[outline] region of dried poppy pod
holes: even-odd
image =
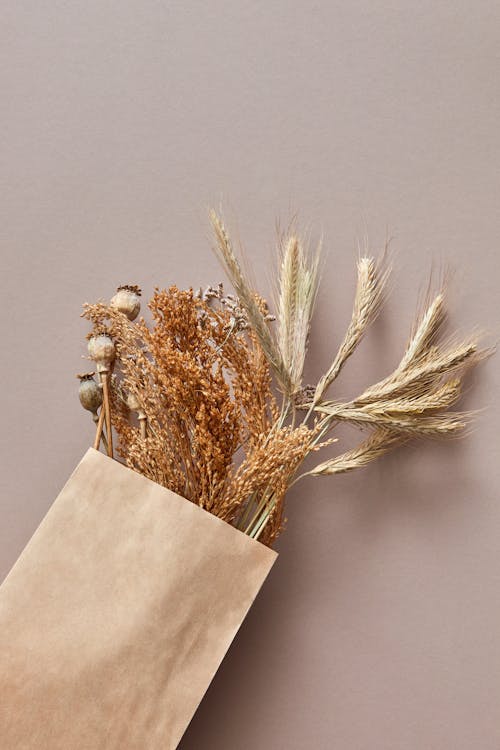
[[[94,372],[91,373],[79,374],[76,377],[80,380],[80,384],[78,393],[80,402],[83,408],[92,413],[94,421],[98,422],[98,417],[97,413],[102,404],[103,397],[101,388],[94,378]]]
[[[95,361],[97,369],[100,374],[109,372],[110,367],[115,359],[116,354],[114,342],[110,336],[105,332],[94,332],[89,336],[88,343],[88,352],[91,359]]]
[[[117,288],[117,292],[112,298],[110,302],[111,306],[125,315],[132,322],[139,314],[141,306],[140,302],[141,290],[137,285],[122,285]]]
[[[95,373],[78,374],[76,377],[80,380],[79,395],[80,402],[83,408],[92,413],[94,423],[97,425],[96,441],[94,447],[98,449],[102,439],[105,449],[108,450],[106,437],[102,433],[102,421],[105,415],[104,407],[100,410],[102,414],[98,415],[98,409],[102,406],[103,400],[103,394],[101,386],[95,381],[94,376]]]
[[[107,451],[109,456],[113,458],[113,446],[109,391],[109,381],[110,369],[115,359],[116,353],[115,346],[113,340],[105,330],[96,330],[89,335],[88,342],[88,351],[91,358],[95,361],[100,378],[103,391],[103,412],[105,412],[107,440]],[[98,428],[96,436],[96,444],[99,445],[100,439],[100,431],[102,431],[102,418],[98,423]]]
[[[135,393],[131,392],[127,393],[126,403],[130,410],[136,412],[140,427],[141,437],[145,438],[147,435],[147,417]]]

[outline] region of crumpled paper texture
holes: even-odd
[[[68,481],[0,589],[0,749],[5,750],[170,750],[176,747],[276,557],[276,553],[184,499],[90,448]]]

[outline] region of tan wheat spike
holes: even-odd
[[[415,397],[428,390],[432,383],[444,375],[473,366],[491,354],[491,350],[479,348],[477,339],[451,345],[448,349],[442,351],[432,346],[424,358],[408,369],[402,370],[398,367],[390,376],[365,390],[355,401],[357,405],[389,399],[404,395]]]
[[[300,249],[298,236],[290,236],[285,243],[280,266],[279,281],[279,295],[277,308],[278,326],[278,341],[284,363],[287,368],[291,370],[293,359],[293,333],[297,302],[297,289],[299,284],[300,266]]]
[[[278,344],[284,365],[288,371],[292,392],[297,392],[301,385],[302,376],[307,349],[310,325],[317,289],[320,248],[313,257],[309,258],[300,239],[292,234],[284,239],[279,275],[278,316]]]
[[[307,473],[308,475],[315,476],[329,475],[342,473],[365,466],[386,453],[391,449],[406,442],[408,438],[400,433],[396,433],[386,429],[377,429],[367,439],[355,448],[329,460],[319,464]]]
[[[334,421],[345,421],[360,425],[367,424],[384,426],[410,433],[433,436],[451,434],[466,427],[468,414],[462,413],[456,413],[444,412],[440,414],[433,413],[439,410],[449,408],[460,398],[461,384],[460,379],[452,379],[435,390],[414,398],[404,397],[386,401],[373,402],[359,407],[354,401],[344,404],[337,402],[329,402],[319,405],[315,410],[328,416]]]
[[[361,425],[384,426],[394,430],[414,435],[431,436],[442,436],[454,434],[464,429],[470,420],[471,415],[466,413],[452,412],[445,412],[437,414],[427,414],[396,413],[358,409],[346,409],[336,412],[335,419]]]
[[[400,371],[404,370],[417,361],[432,344],[442,325],[445,319],[445,299],[444,290],[437,294],[414,327],[414,331],[411,337],[404,355],[399,365],[398,370]]]
[[[333,416],[347,409],[368,410],[372,413],[411,414],[417,414],[449,407],[455,403],[460,396],[461,388],[461,382],[459,378],[454,378],[444,383],[436,389],[414,397],[406,396],[385,401],[377,401],[364,405],[357,405],[356,401],[344,403],[333,401],[323,402],[316,407],[316,411],[322,413]]]
[[[351,320],[337,354],[326,374],[321,378],[317,386],[314,401],[318,403],[328,388],[338,375],[346,361],[352,354],[363,337],[367,329],[377,316],[383,300],[384,291],[390,271],[389,267],[382,272],[373,257],[362,257],[358,262],[358,278]]]

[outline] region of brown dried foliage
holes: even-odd
[[[84,316],[99,330],[105,329],[114,339],[117,355],[114,377],[111,384],[113,425],[119,439],[118,450],[128,466],[178,493],[228,522],[235,522],[245,503],[270,482],[284,497],[285,479],[297,458],[305,454],[310,431],[273,430],[278,414],[267,360],[253,331],[235,328],[231,310],[195,295],[192,290],[182,291],[174,287],[156,292],[149,303],[154,325],[148,326],[143,319],[133,324],[121,313],[102,303],[85,306]],[[147,418],[147,435],[143,437],[127,405],[127,395],[132,393]],[[265,538],[270,542],[278,534],[282,515],[276,510],[266,527]],[[265,304],[256,297],[255,304],[265,313]]]

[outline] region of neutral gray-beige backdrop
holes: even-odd
[[[178,1],[26,0],[1,4],[1,293],[2,409],[0,575],[5,575],[92,438],[91,425],[77,402],[75,373],[85,368],[80,303],[109,295],[117,283],[139,283],[148,295],[155,284],[200,285],[221,279],[207,239],[206,205],[222,201],[266,291],[277,216],[286,222],[296,210],[314,237],[323,232],[328,253],[307,370],[310,381],[326,367],[349,317],[357,242],[367,234],[375,250],[390,232],[397,264],[388,308],[337,386],[338,396],[348,395],[395,364],[431,265],[448,261],[455,270],[452,292],[453,320],[461,326],[477,323],[498,332],[499,265],[499,91],[500,7],[494,2],[418,2]],[[500,524],[498,438],[498,360],[492,360],[468,385],[467,404],[485,408],[469,440],[408,448],[356,475],[307,483],[291,493],[288,526],[277,565],[182,742],[182,750],[331,750],[497,750],[500,746]]]

